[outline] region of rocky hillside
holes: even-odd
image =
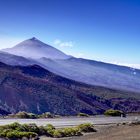
[[[73,81],[63,77],[56,75],[45,69],[37,65],[25,66],[11,66],[0,62],[0,109],[1,109],[0,113],[5,111],[5,115],[8,112],[16,112],[24,110],[25,111],[36,113],[51,112],[56,114],[65,115],[74,115],[80,112],[91,114],[98,114],[102,113],[107,109],[112,108],[116,109],[120,109],[127,112],[131,111],[132,112],[140,112],[140,94],[137,94],[129,92],[116,90],[95,86],[93,86]]]

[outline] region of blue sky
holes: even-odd
[[[68,54],[74,55],[74,56],[87,58],[109,62],[117,63],[122,64],[127,64],[140,65],[140,0],[0,0],[0,48],[10,47],[23,40],[30,38],[34,36],[43,41],[54,46]]]

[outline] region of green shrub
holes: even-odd
[[[31,132],[22,132],[18,131],[14,130],[16,131],[11,131],[7,133],[6,137],[11,139],[15,138],[14,139],[26,137],[27,138],[31,138],[36,137],[39,135],[37,133]]]
[[[77,136],[82,135],[82,134],[78,128],[76,127],[74,128],[63,128],[62,131],[64,136],[66,137],[73,136]]]
[[[55,116],[49,112],[46,112],[44,113],[40,115],[39,114],[39,118],[53,118]]]
[[[0,137],[4,138],[15,139],[22,139],[24,137],[29,138],[38,137],[38,135],[46,135],[46,136],[58,138],[63,137],[77,136],[82,135],[82,132],[94,132],[95,130],[92,124],[82,124],[76,127],[67,128],[57,129],[52,125],[50,124],[45,125],[47,126],[41,126],[39,127],[35,124],[20,124],[16,122],[8,125],[0,126]]]
[[[47,136],[49,136],[53,137],[53,133],[55,129],[56,128],[52,125],[50,124],[46,124],[48,125],[44,126],[44,129]]]
[[[6,137],[11,138],[16,138],[14,139],[18,138],[21,138],[19,134],[19,131],[11,131],[7,133],[6,136]]]
[[[8,125],[0,126],[0,137],[6,137],[12,139],[16,139],[25,137],[28,138],[37,137],[39,132],[39,128],[34,124],[30,124],[28,125],[26,124],[22,125],[16,122]]]
[[[1,131],[0,132],[0,137],[6,137],[8,132],[13,131],[10,129],[5,129]]]
[[[59,138],[64,137],[64,135],[62,131],[63,130],[53,130],[53,137],[55,138]]]
[[[86,132],[84,133],[89,132],[96,132],[96,130],[95,130],[93,125],[89,123],[84,123],[86,124],[81,124],[78,126],[76,127],[82,132]]]
[[[16,122],[8,125],[6,125],[0,126],[0,131],[7,130],[21,130],[19,129],[23,126],[22,125]]]
[[[19,112],[16,114],[15,115],[16,117],[21,118],[29,118],[29,117],[28,113],[23,111],[24,112]]]
[[[17,130],[21,131],[30,132],[34,132],[38,134],[39,134],[40,131],[38,126],[36,124],[32,123],[33,124],[24,124]]]
[[[34,119],[38,118],[38,115],[32,113],[28,113],[28,115],[30,119]]]
[[[125,113],[119,110],[118,110],[109,109],[108,111],[107,109],[104,113],[104,115],[111,116],[121,116],[125,117]]]
[[[38,115],[32,113],[28,113],[24,111],[20,112],[17,112],[19,113],[9,115],[9,117],[16,118],[21,118],[34,119],[38,118]]]
[[[15,130],[21,127],[21,124],[17,123],[19,122],[15,122],[6,126],[10,129],[11,129]]]
[[[52,130],[52,137],[58,138],[63,137],[69,137],[74,136],[78,136],[82,135],[82,134],[77,127],[72,127],[74,128],[68,128],[56,129]]]
[[[29,113],[24,111],[21,111],[15,114],[10,114],[6,117],[11,118],[23,118],[30,119],[43,118],[53,118],[56,116],[55,115],[50,113],[51,112],[46,112],[42,114],[38,115],[33,113]],[[58,115],[57,114],[56,117],[61,117]]]
[[[85,113],[80,113],[76,116],[83,117],[89,117],[89,115]]]
[[[51,124],[47,124],[46,127],[48,129],[55,129],[55,127]]]

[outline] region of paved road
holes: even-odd
[[[128,116],[125,118],[117,117],[113,117],[99,116],[83,118],[73,117],[66,117],[51,119],[0,119],[0,125],[11,124],[9,123],[18,122],[22,124],[25,123],[29,124],[27,123],[35,123],[39,126],[42,125],[51,124],[55,126],[55,127],[59,127],[74,126],[84,123],[91,123],[95,125],[99,125],[115,123],[128,122],[138,119],[140,120],[140,115],[138,116]]]

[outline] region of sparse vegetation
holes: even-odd
[[[89,117],[89,115],[85,113],[80,113],[76,116],[83,117]]]
[[[9,131],[6,135],[6,137],[11,139],[15,139],[19,138],[20,139],[24,137],[29,138],[27,139],[31,138],[35,138],[36,137],[37,139],[38,135],[36,133],[32,132],[25,132],[13,131]]]
[[[29,113],[24,111],[20,111],[22,112],[19,112],[15,114],[11,114],[7,117],[12,118],[23,118],[30,119],[34,119],[38,118],[38,115],[37,114]]]
[[[86,124],[82,124],[78,126],[78,128],[80,131],[81,132],[86,132],[84,133],[89,132],[96,132],[96,130],[95,130],[93,125],[90,123],[84,123]]]
[[[19,112],[15,114],[10,114],[9,113],[8,118],[18,118],[27,119],[31,119],[44,118],[53,118],[56,116],[50,113],[51,112],[46,112],[42,114],[38,115],[39,114],[30,113],[23,111],[21,112]]]
[[[54,115],[49,112],[46,112],[40,115],[37,116],[40,118],[52,118],[56,116]]]
[[[53,137],[56,138],[60,138],[64,136],[64,135],[61,129],[59,130],[54,130],[53,133]]]
[[[9,125],[0,126],[0,137],[3,137],[1,138],[5,137],[11,139],[15,139],[19,138],[20,139],[24,137],[29,138],[39,137],[38,136],[36,129],[34,129],[34,127],[35,125],[37,129],[38,128],[35,124],[31,125],[22,125],[18,123],[14,123]]]
[[[108,111],[107,109],[104,113],[104,115],[111,116],[121,116],[125,117],[125,113],[119,110],[118,110],[109,109]]]
[[[16,122],[8,125],[0,126],[0,136],[1,138],[16,139],[22,139],[24,137],[29,139],[30,138],[38,138],[40,136],[45,135],[49,137],[61,138],[62,137],[78,136],[82,135],[83,131],[84,133],[89,132],[96,132],[92,124],[82,124],[76,127],[66,128],[56,129],[53,125],[49,124],[48,124],[45,126],[41,126],[39,127],[35,124],[20,124]]]

